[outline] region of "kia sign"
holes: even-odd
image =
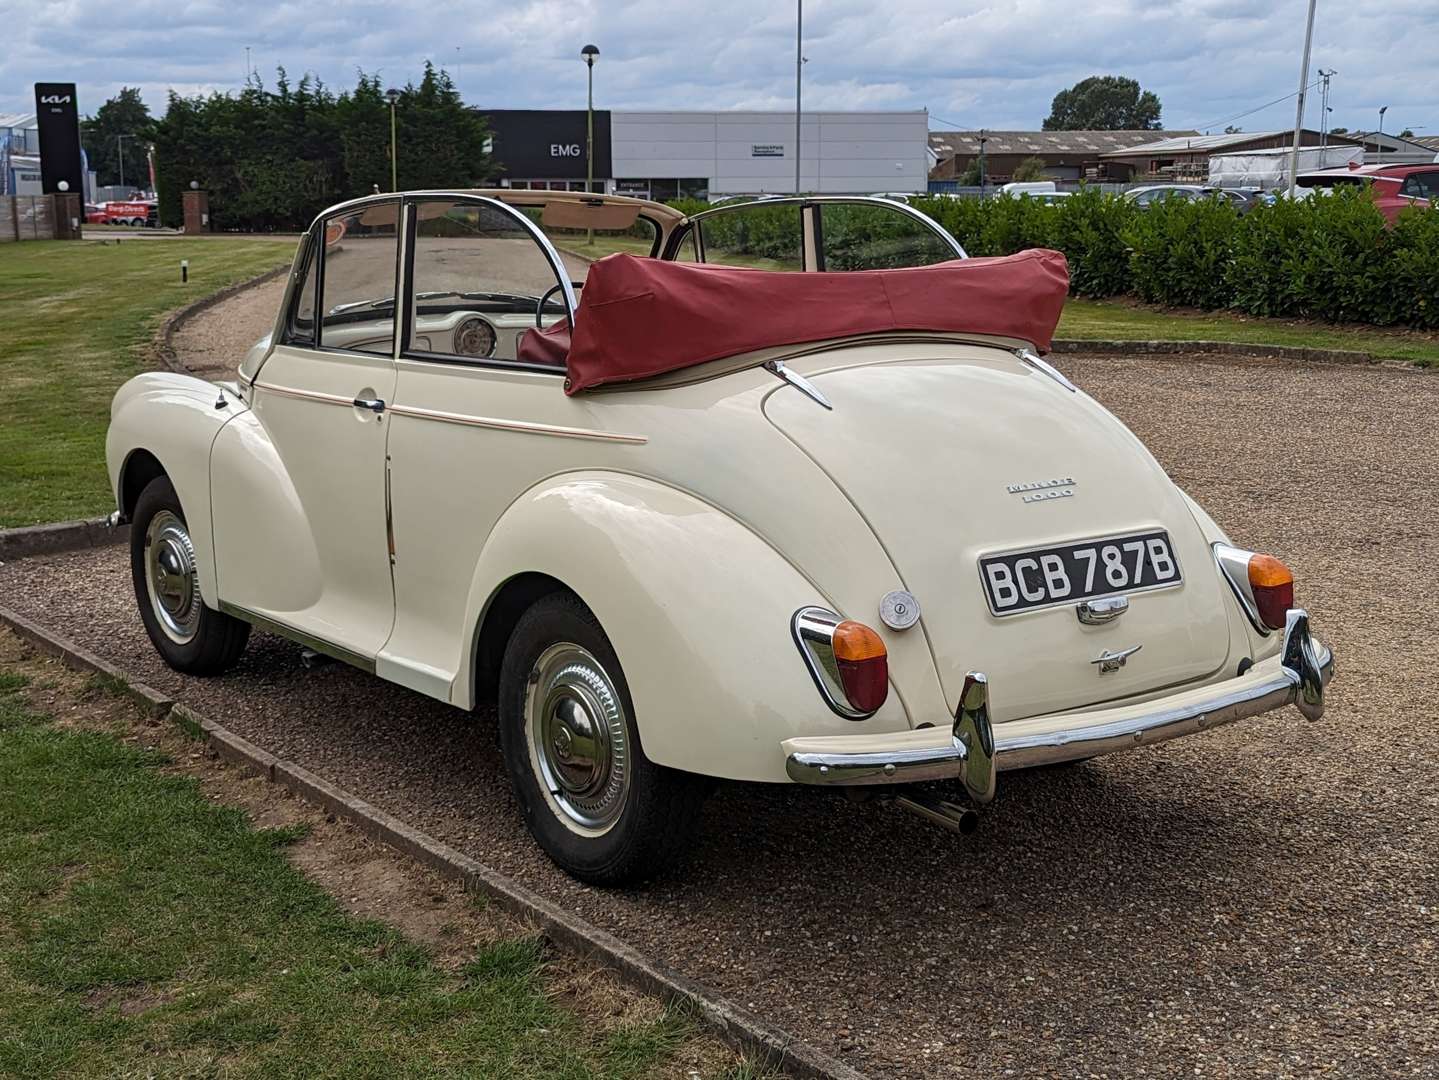
[[[543,110],[488,110],[481,113],[488,123],[493,143],[491,151],[496,165],[496,175],[515,180],[548,179],[584,180],[586,176],[586,112],[582,110],[555,111]],[[611,178],[610,112],[597,109],[594,113],[594,160],[593,175],[598,181]]]
[[[76,86],[71,83],[36,83],[34,88],[40,148],[42,191],[47,194],[65,191],[76,193],[84,192]]]

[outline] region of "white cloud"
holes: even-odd
[[[2,0],[8,42],[0,58],[0,112],[30,110],[34,80],[77,81],[83,110],[92,111],[123,85],[137,85],[158,113],[170,89],[186,94],[237,89],[244,76],[245,46],[267,83],[282,64],[295,80],[308,70],[336,89],[353,85],[357,69],[380,73],[387,83],[416,79],[426,57],[455,73],[467,102],[494,107],[580,107],[584,101],[584,72],[577,50],[588,41],[603,50],[596,72],[596,105],[620,108],[790,108],[794,89],[794,7],[758,0],[699,5],[663,0],[517,0],[508,4],[402,0],[337,4],[138,0],[119,6],[98,0]],[[1098,0],[1085,6],[1059,0],[888,0],[810,0],[805,11],[805,101],[814,108],[928,108],[937,119],[993,128],[1038,128],[1055,92],[1090,74],[1125,73],[1160,95],[1167,127],[1194,126],[1223,119],[1292,92],[1297,81],[1306,0],[1265,5],[1246,0]],[[1312,66],[1334,68],[1332,123],[1372,128],[1380,105],[1388,104],[1387,130],[1410,126],[1439,134],[1430,45],[1439,40],[1439,8],[1430,0],[1395,0],[1384,5],[1320,5]],[[1293,123],[1293,99],[1236,121],[1248,130],[1288,127]],[[1317,124],[1317,98],[1307,116]]]

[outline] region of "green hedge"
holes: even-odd
[[[941,224],[974,256],[1000,256],[1039,246],[1060,250],[1068,257],[1073,295],[1101,298],[1127,294],[1164,306],[1235,310],[1255,316],[1298,317],[1433,329],[1439,326],[1439,208],[1406,210],[1391,229],[1362,187],[1347,187],[1313,198],[1258,206],[1242,217],[1227,200],[1169,201],[1141,210],[1128,200],[1087,188],[1053,205],[1025,197],[967,198],[925,197],[911,204]],[[707,223],[706,236],[715,250],[772,258],[792,258],[799,245],[799,215],[793,206],[774,206],[737,216],[719,215]],[[901,260],[914,250],[901,241],[912,230],[900,216],[852,213],[825,217],[827,249],[852,253],[857,265],[885,266],[888,251]],[[699,200],[678,200],[670,203],[688,214],[709,208]]]

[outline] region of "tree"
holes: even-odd
[[[980,164],[978,158],[973,158],[959,175],[957,179],[959,186],[979,186],[981,182]]]
[[[1406,128],[1398,133],[1398,138],[1410,139],[1414,137],[1414,133],[1412,129]]]
[[[162,222],[179,224],[182,193],[193,180],[209,193],[211,219],[217,228],[254,230],[303,229],[324,206],[390,186],[390,106],[380,78],[360,72],[354,91],[336,95],[310,74],[293,85],[282,67],[273,91],[253,76],[239,93],[187,98],[172,93],[165,115],[154,128]],[[463,104],[448,74],[427,64],[420,84],[403,88],[395,109],[400,189],[471,187],[493,170],[485,148],[487,130],[483,119]]]
[[[1224,128],[1224,134],[1235,134],[1244,132],[1242,126],[1229,125]]]
[[[147,148],[153,137],[154,124],[147,106],[143,102],[138,88],[123,87],[118,95],[107,100],[92,117],[85,119],[81,124],[82,141],[89,167],[97,173],[97,182],[103,186],[121,184],[121,140],[123,136],[124,184],[145,188],[149,186]]]
[[[1143,91],[1136,80],[1120,76],[1092,76],[1057,94],[1053,99],[1051,113],[1043,124],[1043,130],[1148,130],[1160,128],[1161,104],[1154,92]]]
[[[1329,134],[1342,135],[1347,134],[1349,130],[1346,126],[1337,126],[1329,129]]]
[[[1044,179],[1047,167],[1043,159],[1037,156],[1032,156],[1019,162],[1013,171],[1012,180],[1021,182],[1036,181]]]

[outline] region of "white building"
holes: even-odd
[[[791,193],[795,191],[795,124],[793,112],[685,111],[595,111],[593,172],[596,189],[654,198],[715,197],[732,194]],[[824,193],[925,192],[929,166],[927,111],[895,112],[813,112],[803,114],[799,151],[800,191]],[[503,168],[498,181],[508,186],[583,189],[588,165],[583,152],[587,136],[585,111],[487,110],[495,158]]]

